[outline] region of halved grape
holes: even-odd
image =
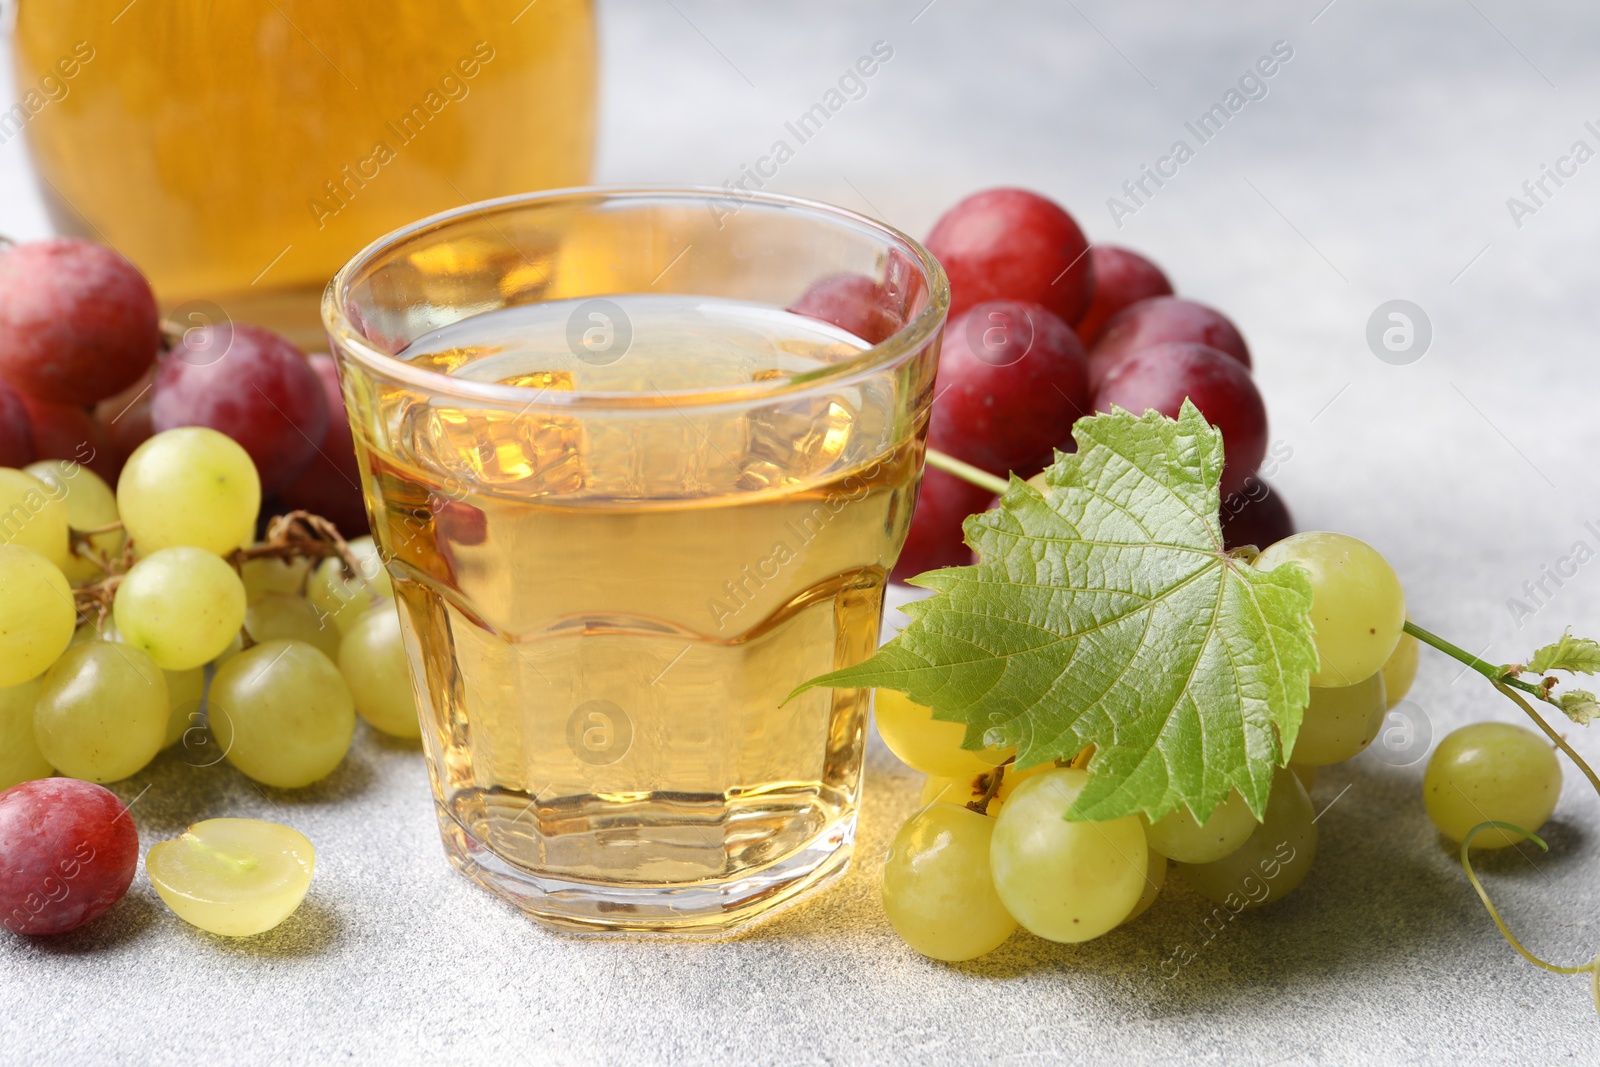
[[[65,504],[69,526],[75,530],[90,530],[117,523],[120,517],[117,508],[115,494],[95,472],[71,460],[49,459],[31,465],[24,471],[50,488]],[[106,571],[82,555],[72,554],[63,569],[70,582],[81,584],[103,578]],[[115,559],[122,551],[125,534],[119,530],[95,535],[89,540],[94,549],[108,560]]]
[[[1269,904],[1288,894],[1303,881],[1315,857],[1317,846],[1316,815],[1304,787],[1292,771],[1281,767],[1275,773],[1263,821],[1242,846],[1217,861],[1200,865],[1180,864],[1176,866],[1186,882],[1207,898],[1236,912]]]
[[[874,700],[874,715],[878,730],[885,743],[904,763],[926,774],[959,779],[987,772],[1005,762],[1014,752],[1013,748],[970,750],[961,747],[966,728],[962,724],[932,719],[932,709],[915,703],[904,693],[887,689],[876,689]]]
[[[163,672],[138,648],[97,640],[71,648],[46,672],[34,710],[33,727],[41,755],[63,774],[95,782],[117,781],[143,769],[163,747],[169,715],[169,697]]]
[[[63,494],[27,472],[0,467],[0,545],[15,545],[33,549],[59,568],[66,568],[70,558],[69,513]]]
[[[885,863],[881,893],[888,918],[899,936],[917,952],[934,959],[954,962],[976,958],[1001,945],[1018,926],[998,896],[989,868],[994,819],[951,803],[933,803],[919,811],[896,834]]]
[[[270,593],[248,605],[243,627],[257,643],[278,639],[298,640],[315,646],[331,659],[338,659],[342,634],[332,620],[325,617],[305,597]]]
[[[205,931],[222,936],[243,937],[259,934],[278,926],[302,904],[315,870],[315,849],[302,833],[280,824],[245,818],[216,818],[192,825],[181,837],[150,846],[145,868],[160,897],[180,918]]]
[[[249,455],[239,445],[217,430],[191,426],[158,434],[141,444],[127,460],[117,487],[117,502],[125,527],[139,553],[146,555],[172,546],[198,547],[221,557],[251,540],[261,502],[261,483]]]
[[[393,597],[392,583],[373,538],[368,535],[348,542],[348,546],[359,567],[359,574],[350,574],[340,558],[331,556],[317,565],[308,582],[307,597],[323,616],[331,618],[341,632],[348,632],[368,610],[384,599]]]
[[[1383,675],[1377,673],[1354,685],[1325,688],[1313,686],[1310,691],[1310,702],[1303,712],[1302,722],[1290,756],[1297,765],[1314,767],[1331,765],[1353,757],[1366,749],[1381,730],[1387,708]]]
[[[1405,618],[1404,594],[1397,576],[1385,559],[1370,546],[1348,535],[1308,530],[1268,546],[1252,564],[1265,572],[1290,562],[1302,565],[1310,579],[1314,597],[1311,612],[1320,666],[1311,676],[1311,685],[1328,688],[1358,684],[1379,671],[1396,648]]]
[[[101,786],[71,778],[44,778],[15,785],[0,794],[0,927],[29,936],[60,934],[84,926],[106,912],[126,893],[138,865],[138,836],[133,822],[121,800]]]
[[[0,689],[0,792],[20,782],[51,776],[54,770],[39,750],[35,737],[33,721],[35,704],[41,688],[40,680],[35,679]]]
[[[178,671],[199,667],[217,657],[239,633],[247,608],[243,586],[236,572],[219,557],[196,547],[170,547],[150,554],[131,567],[116,590],[113,607],[115,623],[123,641],[146,651],[162,669]]]
[[[1517,724],[1482,722],[1457,729],[1445,737],[1429,759],[1422,783],[1426,810],[1436,827],[1447,837],[1460,843],[1477,824],[1491,821],[1504,822],[1535,833],[1553,814],[1561,793],[1563,773],[1552,745],[1541,735]],[[1522,842],[1522,836],[1491,828],[1472,837],[1473,848],[1497,849]]]
[[[39,676],[65,651],[71,641],[76,621],[76,610],[70,585],[61,570],[45,557],[32,549],[15,545],[0,545],[0,686],[14,686]]]
[[[1176,861],[1188,863],[1208,863],[1222,858],[1241,846],[1255,830],[1259,824],[1240,793],[1233,789],[1203,823],[1198,822],[1187,807],[1181,806],[1154,823],[1144,819],[1147,840],[1154,851]]]
[[[1087,941],[1116,927],[1130,915],[1146,890],[1149,851],[1140,822],[1133,815],[1103,822],[1069,822],[1063,817],[1088,780],[1088,772],[1066,767],[1031,777],[1016,789],[996,822],[991,849],[991,865],[996,891],[1012,916],[1033,933],[1049,940],[1072,943]]]
[[[208,699],[209,727],[229,762],[256,781],[286,789],[306,786],[330,774],[344,758],[354,733],[355,715],[350,689],[334,663],[310,644],[277,639],[243,651],[217,670]]]
[[[392,602],[384,602],[369,610],[345,636],[338,653],[339,668],[350,685],[357,713],[379,731],[399,737],[416,738],[421,736],[420,720],[411,681],[410,665],[404,644],[398,611]]]

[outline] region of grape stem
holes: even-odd
[[[1460,662],[1487,678],[1497,690],[1518,705],[1551,742],[1567,756],[1600,795],[1600,779],[1589,765],[1548,723],[1517,689],[1547,703],[1555,703],[1550,694],[1555,682],[1553,678],[1543,678],[1539,684],[1529,683],[1516,676],[1524,671],[1520,665],[1498,667],[1409,621],[1404,622],[1404,631],[1422,642]],[[1583,965],[1567,966],[1550,963],[1527,950],[1510,931],[1471,865],[1469,853],[1471,841],[1481,830],[1496,829],[1519,835],[1548,852],[1547,844],[1534,833],[1507,823],[1490,821],[1479,824],[1467,833],[1461,844],[1460,859],[1469,880],[1501,934],[1518,953],[1535,966],[1559,974],[1589,973],[1596,1011],[1600,1014],[1600,955]]]
[[[938,450],[929,447],[926,451],[926,464],[934,467],[980,488],[986,489],[998,495],[1006,492],[1009,487],[1008,481]]]

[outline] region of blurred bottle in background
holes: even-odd
[[[231,319],[267,325],[304,345],[323,346],[317,301],[329,277],[368,242],[417,218],[486,198],[587,182],[591,165],[597,74],[593,17],[589,0],[406,0],[374,5],[295,0],[134,0],[19,0],[13,46],[18,107],[0,115],[0,138],[25,130],[42,192],[57,230],[110,243],[147,273],[165,309],[195,301],[213,301]]]

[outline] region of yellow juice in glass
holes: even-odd
[[[164,307],[206,300],[234,319],[276,327],[303,343],[322,343],[316,300],[331,274],[370,240],[411,220],[480,199],[585,182],[591,163],[596,80],[593,20],[588,0],[398,0],[378,5],[292,0],[138,0],[21,0],[14,37],[16,89],[39,105],[23,122],[0,123],[0,139],[23,127],[57,229],[110,243],[149,275]]]

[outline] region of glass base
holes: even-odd
[[[719,936],[766,915],[845,872],[853,846],[857,816],[853,813],[827,826],[805,845],[779,860],[749,870],[731,880],[668,884],[602,883],[534,873],[501,858],[457,821],[444,806],[435,804],[445,851],[452,866],[544,925],[561,931],[593,934],[614,933]]]

